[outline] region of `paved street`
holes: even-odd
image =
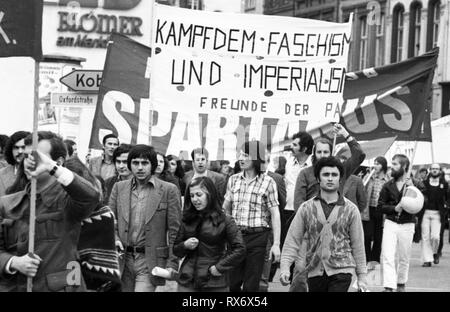
[[[420,244],[413,243],[409,274],[409,280],[407,284],[407,291],[412,292],[450,292],[450,245],[448,242],[448,231],[446,230],[444,238],[444,243],[443,254],[438,265],[434,265],[430,268],[423,268],[422,265],[420,250]],[[278,276],[279,270],[270,285],[269,292],[287,292],[289,288],[281,285]],[[369,287],[370,291],[377,292],[382,291],[383,287],[378,282],[374,286]]]

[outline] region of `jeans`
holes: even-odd
[[[398,284],[406,284],[408,277],[409,265],[411,252],[412,242],[414,234],[415,224],[413,223],[398,224],[390,220],[386,219],[384,225],[381,258],[381,266],[383,281],[383,286],[389,288],[396,289]],[[396,251],[398,256],[398,267],[396,264]]]
[[[421,226],[422,231],[422,258],[423,262],[432,262],[434,258],[433,259],[433,254],[437,254],[438,250],[440,238],[439,239],[441,229],[440,212],[437,210],[430,210],[426,209],[424,213]]]
[[[150,276],[148,268],[145,257],[145,254],[139,253],[134,254],[132,253],[126,252],[124,256],[125,256],[125,261],[124,270],[122,276],[122,292],[153,292],[156,290],[156,286],[153,285],[150,280]]]
[[[364,233],[364,241],[366,258],[366,262],[372,261],[371,260],[372,247],[373,235],[373,222],[372,220],[368,221],[362,220],[363,229]]]
[[[270,229],[266,230],[266,231],[254,233],[243,233],[243,238],[247,251],[246,256],[242,262],[237,266],[230,270],[230,292],[258,292],[260,288],[260,282],[264,265],[268,240],[271,232]]]
[[[329,276],[325,273],[321,276],[317,276],[308,278],[308,286],[310,292],[347,292],[350,286],[352,279],[352,274],[348,273],[340,273],[333,275]]]

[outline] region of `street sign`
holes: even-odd
[[[97,93],[99,89],[101,83],[102,75],[102,70],[75,70],[60,79],[60,82],[65,85],[69,88],[74,91],[86,92],[91,93]]]
[[[97,103],[97,95],[71,92],[73,93],[51,93],[51,105],[58,107],[94,107]]]

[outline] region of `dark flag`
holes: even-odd
[[[384,138],[396,137],[399,141],[431,141],[431,124],[430,120],[432,87],[432,81],[439,51],[438,47],[422,55],[411,58],[401,62],[381,67],[366,69],[360,72],[348,73],[344,91],[344,100],[343,112],[340,122],[358,141],[369,141]],[[314,138],[321,136],[333,138],[331,132],[332,124],[327,124],[309,131]]]
[[[145,131],[136,127],[145,114],[148,121],[149,114],[149,107],[143,108],[148,103],[150,83],[149,76],[149,61],[151,49],[133,40],[118,34],[111,35],[111,41],[108,46],[101,85],[99,89],[98,100],[93,122],[92,132],[90,140],[89,147],[102,149],[102,137],[111,131],[117,134],[119,128],[126,133],[121,137],[121,141],[132,144],[136,144],[137,136],[137,132],[146,133],[148,138],[148,127]],[[116,113],[116,106],[120,107],[122,112],[120,115]]]
[[[0,57],[23,56],[28,56],[33,57],[36,61],[40,61],[42,57],[42,47],[41,43],[43,3],[42,0],[2,0],[0,3]]]

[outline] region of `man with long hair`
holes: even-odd
[[[389,178],[387,174],[387,161],[385,157],[381,156],[375,158],[373,173],[366,185],[367,203],[366,208],[361,213],[365,237],[366,260],[370,262],[374,261],[380,263],[381,248],[383,233],[383,215],[380,210],[377,209],[379,196],[383,185],[389,181]]]
[[[263,172],[261,166],[265,161],[265,146],[258,141],[246,141],[241,148],[239,159],[240,165],[243,171],[230,177],[223,207],[226,212],[234,218],[242,233],[247,250],[247,254],[244,261],[230,272],[230,291],[259,292],[259,286],[264,264],[267,245],[272,229],[273,237],[273,242],[270,253],[276,263],[280,259],[280,216],[278,206],[277,186],[274,180]]]
[[[0,196],[5,195],[6,191],[14,182],[17,175],[18,170],[20,162],[22,161],[24,157],[25,146],[24,139],[31,133],[24,131],[18,131],[11,135],[11,136],[6,143],[4,151],[5,160],[7,161],[8,165],[0,170]]]

